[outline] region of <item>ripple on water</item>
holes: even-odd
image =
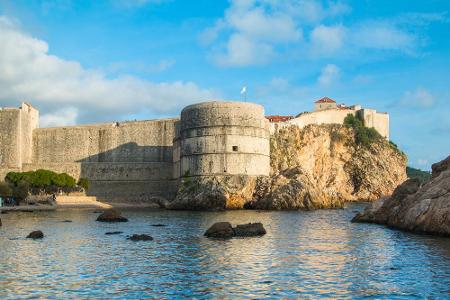
[[[355,204],[344,210],[325,210],[310,212],[276,212],[234,211],[218,213],[139,210],[123,211],[131,222],[116,224],[95,223],[95,214],[81,210],[2,215],[3,225],[0,229],[0,299],[8,299],[30,297],[53,299],[108,298],[112,299],[153,297],[158,298],[186,297],[207,298],[334,298],[338,297],[413,298],[447,298],[450,292],[450,239],[411,234],[392,230],[376,225],[349,223],[356,209],[361,209],[361,205]],[[204,230],[217,221],[229,221],[234,224],[261,221],[269,233],[260,238],[238,238],[230,240],[211,240],[203,237]],[[135,233],[147,233],[155,238],[150,242],[135,242],[126,240],[126,236]],[[36,228],[45,232],[45,239],[38,241],[28,240],[23,237]],[[113,231],[123,231],[118,235],[104,235]],[[73,220],[66,223],[60,220]],[[153,224],[166,224],[159,227]]]

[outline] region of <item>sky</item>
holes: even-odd
[[[390,114],[391,139],[408,155],[410,166],[428,170],[431,164],[449,156],[450,150],[450,0],[283,0],[230,0],[100,0],[94,1],[72,0],[0,0],[0,106],[19,106],[21,101],[28,101],[41,112],[40,126],[45,127],[102,122],[177,117],[184,106],[197,102],[221,99],[242,100],[241,88],[247,86],[247,100],[265,105],[266,114],[292,115],[311,110],[315,100],[327,96],[347,105],[356,104]]]

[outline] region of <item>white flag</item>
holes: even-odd
[[[240,93],[243,94],[247,93],[246,92],[246,86],[242,87],[242,89]]]

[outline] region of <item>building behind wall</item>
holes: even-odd
[[[342,104],[338,104],[332,98],[325,97],[316,101],[315,102],[315,110],[311,112],[305,112],[298,115],[294,118],[291,118],[283,122],[271,122],[271,133],[272,133],[281,128],[287,126],[295,125],[301,128],[311,124],[343,124],[345,117],[350,114],[361,117],[365,126],[375,128],[381,135],[387,139],[389,139],[389,114],[370,109],[362,108],[361,105],[353,105],[349,106]]]

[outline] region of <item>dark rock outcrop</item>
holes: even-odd
[[[116,209],[109,209],[105,211],[100,215],[98,216],[97,221],[102,222],[128,222],[128,219],[122,216],[120,212]]]
[[[106,232],[105,235],[116,235],[121,234],[124,232],[118,231],[114,231],[112,232]]]
[[[237,225],[234,229],[229,222],[217,222],[210,227],[203,235],[210,238],[215,238],[228,239],[234,237],[244,237],[261,236],[267,233],[266,231],[262,224],[263,223],[252,223]]]
[[[233,229],[235,236],[242,237],[261,236],[266,234],[266,231],[262,224],[263,223],[250,223],[246,224],[238,225],[234,228]]]
[[[231,238],[235,235],[232,227],[230,223],[228,222],[218,222],[214,224],[204,233],[204,236],[215,238]]]
[[[153,239],[154,238],[150,236],[145,234],[134,234],[126,239],[136,241],[152,241]]]
[[[35,231],[34,231],[29,234],[26,238],[35,239],[42,239],[44,236],[43,232],[39,230]]]
[[[354,222],[363,222],[383,224],[404,230],[441,235],[450,236],[450,156],[444,160],[433,165],[433,169],[432,179],[421,186],[418,179],[411,179],[398,186],[391,197],[370,204],[362,213],[358,213],[352,220]]]

